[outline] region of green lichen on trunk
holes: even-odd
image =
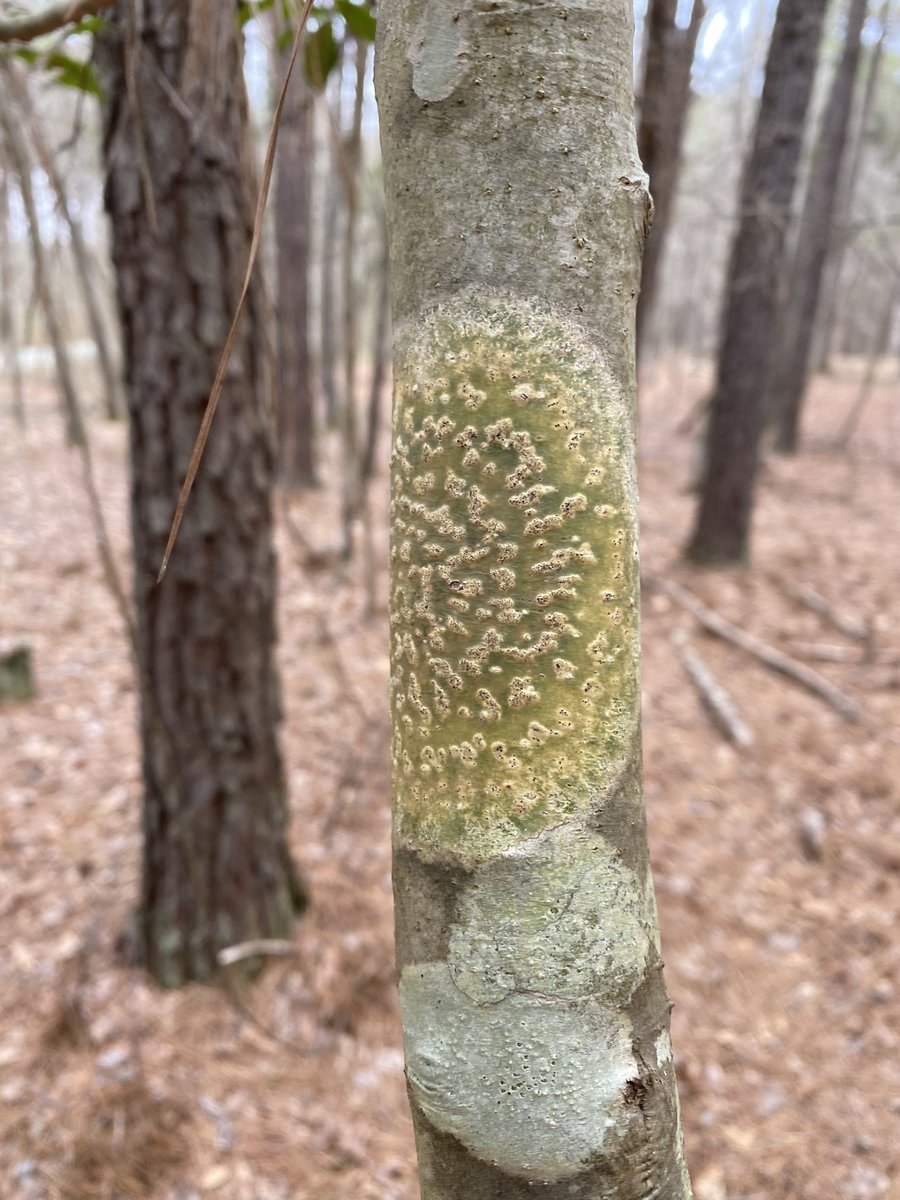
[[[441,308],[397,338],[395,394],[392,517],[392,639],[397,833],[424,854],[453,850],[464,860],[498,851],[576,814],[613,786],[627,763],[637,723],[637,567],[633,459],[628,412],[608,371],[576,331],[531,305],[483,296]]]

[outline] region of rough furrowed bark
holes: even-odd
[[[248,144],[240,36],[233,7],[210,0],[174,6],[166,0],[145,0],[140,13],[116,12],[96,41],[95,57],[104,87],[105,200],[110,217],[126,372],[132,478],[131,502],[140,677],[143,796],[142,890],[137,925],[137,955],[160,983],[171,986],[216,975],[218,950],[238,942],[288,937],[303,896],[286,846],[286,797],[277,733],[281,703],[275,661],[275,587],[270,498],[274,461],[265,396],[259,297],[251,292],[235,345],[218,416],[165,581],[156,584],[170,523],[246,268],[252,225],[251,173],[245,156]]]
[[[507,1200],[531,1196],[636,1199],[687,1196],[653,893],[647,862],[640,761],[633,333],[634,304],[648,202],[632,128],[630,5],[465,2],[451,10],[437,0],[396,0],[381,6],[376,70],[385,163],[395,333],[391,609],[397,944],[409,1087],[424,1200]]]

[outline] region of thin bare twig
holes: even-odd
[[[45,34],[57,31],[67,25],[75,23],[86,17],[97,15],[104,9],[112,6],[117,0],[58,0],[37,11],[12,15],[6,14],[0,16],[0,42],[26,42]]]

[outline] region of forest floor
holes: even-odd
[[[286,706],[283,739],[291,789],[293,849],[311,889],[312,907],[296,929],[295,956],[274,961],[252,989],[160,991],[119,961],[116,948],[133,907],[138,877],[140,784],[132,672],[122,626],[98,565],[78,456],[62,446],[50,386],[33,383],[25,437],[0,419],[0,634],[31,643],[39,691],[34,701],[0,709],[0,1196],[13,1200],[414,1200],[417,1194],[392,967],[384,521],[377,520],[376,616],[367,620],[359,575],[306,567],[301,543],[325,544],[336,504],[326,491],[279,500],[281,664]],[[733,646],[704,635],[667,593],[647,590],[643,625],[646,792],[688,1151],[698,1200],[900,1200],[900,383],[893,377],[876,391],[849,454],[828,446],[857,393],[852,364],[814,385],[804,454],[765,465],[751,570],[695,572],[678,561],[694,507],[695,437],[682,427],[708,380],[703,367],[673,361],[644,389],[641,455],[644,574],[679,582],[733,623],[798,657],[830,655],[839,661],[808,661],[862,705],[870,721],[852,725],[818,699]],[[128,579],[125,430],[99,421],[92,426],[96,469],[119,567]],[[730,746],[710,721],[680,659],[683,633],[728,689],[756,738],[747,750]],[[801,585],[870,631],[866,645],[847,636],[792,594]],[[385,513],[385,480],[379,480],[372,510]]]

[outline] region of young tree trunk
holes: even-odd
[[[821,284],[829,242],[848,130],[861,45],[860,38],[869,0],[850,0],[842,55],[836,70],[816,146],[801,219],[793,266],[790,291],[785,303],[780,335],[767,406],[775,425],[775,446],[781,453],[795,453],[798,447],[801,406],[808,382],[810,355]]]
[[[360,174],[362,166],[362,117],[369,44],[359,39],[356,43],[354,57],[355,81],[354,104],[350,130],[343,144],[346,218],[342,248],[342,328],[344,359],[344,393],[341,417],[342,449],[342,555],[346,560],[352,556],[354,540],[354,525],[360,509],[361,490],[357,378],[359,300],[355,277],[356,249],[359,215]]]
[[[395,333],[391,593],[395,886],[398,958],[408,1077],[424,1200],[590,1200],[688,1197],[642,801],[638,677],[638,578],[634,438],[634,308],[649,201],[633,138],[631,7],[616,0],[487,6],[470,0],[385,0],[380,9],[375,90],[379,98],[391,251],[391,291]]]
[[[681,30],[675,23],[677,0],[651,0],[645,23],[646,63],[641,99],[638,133],[638,152],[649,178],[654,207],[653,221],[644,252],[637,312],[637,346],[639,359],[645,354],[649,327],[656,301],[661,263],[681,167],[683,135],[691,96],[691,72],[697,39],[706,11],[704,0],[694,0],[689,25]]]
[[[8,71],[8,77],[17,97],[36,155],[56,197],[57,207],[69,231],[71,247],[92,339],[95,344],[103,387],[106,416],[113,421],[122,415],[121,384],[92,278],[90,257],[80,223],[73,214],[64,183],[47,144],[23,74],[15,69]]]
[[[4,374],[9,378],[11,386],[11,409],[18,428],[24,429],[26,424],[22,375],[19,359],[19,348],[17,319],[11,299],[14,287],[13,280],[14,275],[9,230],[9,177],[4,163],[0,162],[0,348],[3,354]]]
[[[20,128],[7,103],[0,105],[0,125],[7,158],[16,174],[25,213],[32,256],[36,292],[53,353],[67,443],[71,446],[83,446],[85,437],[84,424],[63,328],[55,298],[50,288],[47,262],[32,184],[32,165]],[[9,68],[0,61],[0,79],[8,80]]]
[[[742,181],[739,226],[731,252],[715,387],[710,407],[704,474],[696,526],[686,555],[700,563],[734,563],[747,558],[761,435],[764,427],[766,390],[777,325],[779,291],[785,243],[827,0],[780,0],[772,35],[754,140]]]
[[[827,273],[824,300],[824,311],[821,316],[817,333],[818,346],[814,358],[817,371],[825,372],[829,370],[835,331],[838,301],[842,293],[842,280],[848,240],[848,232],[857,185],[861,172],[874,99],[886,41],[890,27],[890,0],[884,0],[878,16],[881,31],[875,44],[869,48],[865,84],[857,118],[853,122],[852,148],[841,179],[837,209],[838,213]]]
[[[139,957],[163,986],[212,977],[220,948],[246,939],[289,936],[302,894],[287,851],[285,786],[276,734],[280,713],[278,678],[273,658],[275,589],[270,504],[273,456],[265,410],[260,305],[252,294],[240,327],[217,419],[166,579],[156,584],[168,529],[247,264],[252,222],[251,171],[240,36],[233,6],[202,0],[172,6],[169,0],[144,0],[140,28],[127,28],[132,15],[119,9],[98,39],[96,54],[107,101],[104,110],[105,193],[124,342],[132,472],[132,504],[144,784],[142,885],[137,932]]]
[[[292,78],[281,119],[275,194],[275,232],[278,294],[277,335],[279,475],[283,484],[290,488],[310,487],[316,484],[315,419],[310,352],[309,319],[311,204],[311,184],[313,176],[313,94],[299,70]]]

